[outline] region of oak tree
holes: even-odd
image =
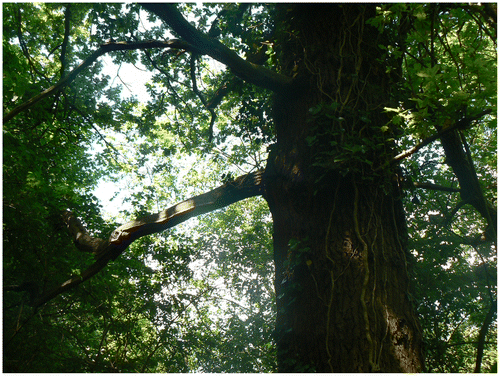
[[[451,340],[468,313],[457,309],[455,318],[427,311],[442,300],[432,290],[437,276],[458,282],[453,275],[475,270],[475,322],[482,323],[475,346],[475,370],[479,372],[495,315],[494,258],[496,243],[496,5],[442,4],[382,5],[370,4],[212,4],[197,6],[174,4],[4,4],[4,313],[5,370],[9,371],[44,370],[104,371],[271,370],[274,344],[278,372],[424,372],[424,352],[431,353],[431,369],[439,369],[439,358],[450,354],[429,346],[433,334],[440,345],[443,330]],[[215,362],[203,351],[216,337],[224,345],[221,329],[203,323],[187,335],[183,326],[189,325],[189,305],[201,310],[213,289],[200,278],[196,298],[181,290],[183,281],[193,280],[195,250],[222,248],[245,256],[234,263],[272,264],[275,304],[275,329],[271,329],[264,309],[254,333],[231,325],[224,335],[235,335],[242,368]],[[165,184],[170,205],[154,209],[156,191],[145,186],[128,199],[133,207],[123,225],[104,220],[92,191],[102,177],[116,177],[127,172]],[[156,74],[147,86],[151,100],[141,104],[137,97],[123,97],[102,72],[102,56],[111,56],[115,65],[140,64]],[[172,230],[187,220],[257,196],[265,199],[228,210],[228,218],[247,230],[244,240],[257,250],[246,255],[229,225],[220,223],[194,237]],[[211,178],[190,178],[196,184],[188,197],[178,186],[179,156],[191,155],[213,164],[239,166],[243,174],[226,173],[217,186],[202,190]],[[70,358],[54,366],[36,339],[56,328],[61,333],[46,346],[58,348],[66,335],[75,339]],[[252,353],[253,346],[241,345],[245,334],[267,346],[270,358]],[[265,271],[256,266],[249,272],[266,286]],[[69,329],[63,322],[76,314],[82,318]],[[272,231],[264,221],[266,203],[272,218]],[[157,298],[166,292],[162,285],[173,291],[170,302]],[[195,343],[199,353],[188,357],[186,350]],[[38,319],[35,332],[26,335],[26,328]],[[214,238],[215,228],[232,240]],[[109,134],[120,134],[125,148]],[[31,354],[31,360],[22,360],[17,353]],[[78,328],[88,333],[83,345]],[[417,309],[430,315],[419,321]],[[156,330],[146,316],[159,320]],[[215,262],[223,257],[212,251]],[[141,167],[151,162],[153,171]]]

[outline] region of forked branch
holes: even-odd
[[[275,92],[284,92],[290,89],[292,84],[293,78],[280,74],[241,58],[237,53],[218,41],[199,31],[184,18],[177,9],[175,4],[157,3],[143,3],[142,6],[147,10],[155,14],[167,24],[184,40],[198,50],[201,54],[209,56],[220,62],[230,68],[235,75],[248,82]]]
[[[440,130],[439,132],[423,140],[419,143],[413,147],[405,151],[394,157],[393,162],[397,162],[412,155],[424,147],[450,133],[456,130],[460,130],[468,128],[472,122],[479,119],[485,115],[490,114],[492,110],[485,110],[474,116],[461,119],[451,126]]]
[[[170,48],[190,50],[196,50],[186,42],[175,39],[164,41],[155,41],[155,40],[136,42],[112,42],[101,45],[99,49],[94,52],[77,67],[57,83],[36,96],[16,107],[2,118],[4,124],[12,119],[20,113],[27,110],[40,101],[54,94],[64,87],[73,82],[80,73],[95,62],[99,57],[109,52],[116,51],[156,48]]]

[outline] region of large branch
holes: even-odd
[[[69,211],[62,216],[79,250],[93,253],[97,260],[80,275],[74,276],[37,299],[32,306],[37,308],[59,295],[75,287],[89,279],[103,269],[111,260],[115,260],[131,243],[140,238],[147,235],[160,232],[173,227],[193,217],[219,209],[241,200],[255,196],[262,195],[264,191],[263,170],[241,176],[211,191],[186,200],[160,212],[128,222],[114,230],[108,240],[99,239],[89,235],[79,220]]]
[[[248,82],[275,92],[284,92],[291,89],[293,79],[287,76],[277,73],[239,57],[237,53],[216,40],[199,31],[184,18],[177,9],[175,4],[155,3],[143,3],[142,6],[147,10],[155,14],[167,24],[181,37],[187,42],[201,52],[201,54],[209,56],[229,67],[238,77]]]
[[[459,182],[461,191],[461,196],[464,201],[472,205],[486,220],[488,224],[487,232],[491,233],[492,240],[496,242],[497,214],[497,209],[494,205],[487,201],[484,195],[476,172],[469,153],[464,148],[464,144],[457,130],[441,136],[441,143],[445,152],[447,164],[452,168]]]
[[[196,50],[186,42],[180,40],[172,39],[173,40],[161,41],[153,41],[155,40],[136,42],[112,42],[101,45],[99,49],[94,52],[77,67],[71,72],[54,85],[44,91],[36,96],[16,107],[6,115],[3,118],[3,124],[9,121],[21,112],[25,111],[41,100],[54,94],[75,80],[78,75],[85,69],[94,63],[100,56],[113,51],[117,51],[141,49],[154,48],[170,48],[192,50]]]

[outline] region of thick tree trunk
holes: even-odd
[[[275,118],[278,142],[270,154],[266,173],[269,178],[266,195],[273,217],[276,274],[278,363],[280,372],[418,372],[423,370],[419,325],[409,298],[408,254],[406,248],[406,226],[394,172],[383,166],[393,155],[389,138],[382,128],[389,120],[382,111],[389,101],[389,78],[377,59],[381,57],[378,44],[383,42],[377,32],[365,23],[375,8],[371,6],[330,5],[281,6],[285,31],[282,35],[281,65],[286,73],[295,72],[301,87],[287,95],[277,95],[275,101]]]

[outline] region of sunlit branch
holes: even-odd
[[[128,222],[120,226],[112,232],[108,240],[91,237],[76,216],[71,211],[66,211],[63,215],[63,219],[79,250],[91,253],[95,255],[96,260],[92,265],[79,275],[74,276],[42,296],[34,302],[33,306],[37,308],[59,295],[75,287],[94,276],[106,266],[110,260],[114,260],[124,252],[132,242],[144,236],[160,232],[173,227],[193,217],[213,211],[247,198],[264,194],[265,185],[263,178],[264,171],[260,170],[236,178],[209,192],[191,198],[157,213]]]

